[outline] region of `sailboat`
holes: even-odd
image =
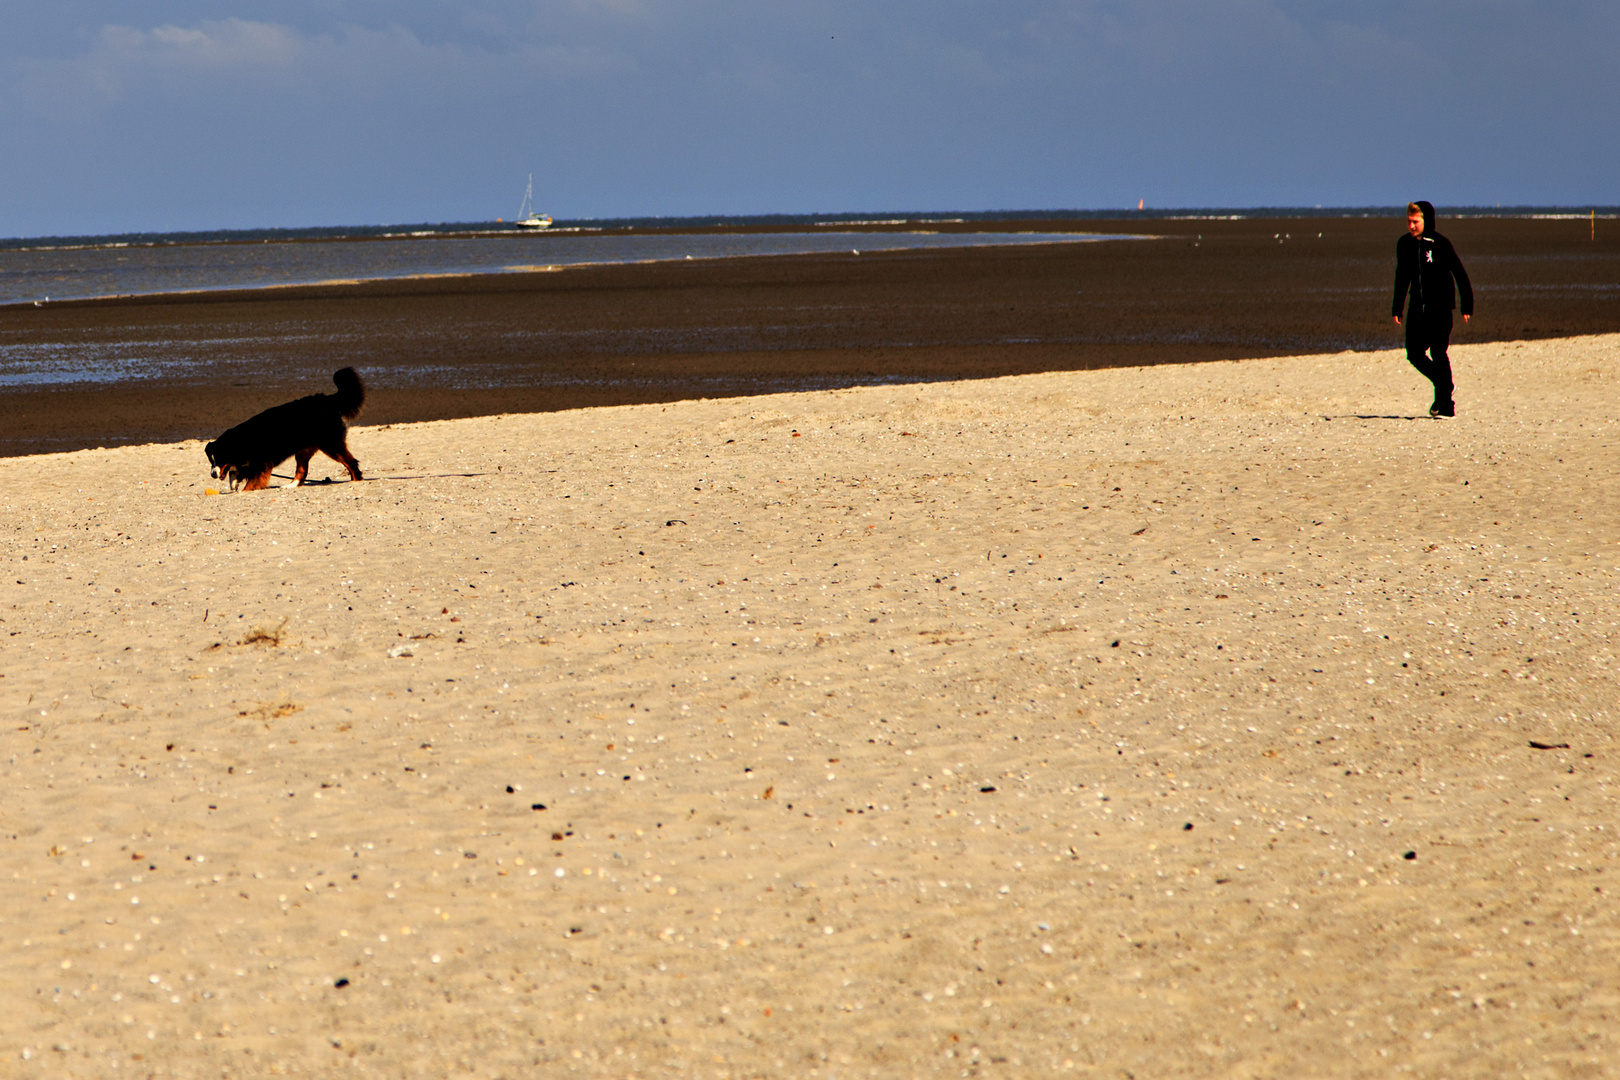
[[[538,214],[534,212],[532,204],[532,174],[530,174],[524,197],[517,218],[513,223],[516,227],[526,229],[543,229],[552,225],[553,221],[551,216]]]

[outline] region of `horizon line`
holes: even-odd
[[[1127,208],[1123,209],[1009,209],[987,210],[791,212],[679,215],[648,215],[593,218],[557,218],[546,233],[647,228],[665,229],[801,225],[864,227],[934,224],[975,224],[1008,221],[1185,220],[1291,218],[1342,218],[1404,215],[1405,204],[1370,204],[1359,206],[1288,206]],[[284,226],[248,226],[210,229],[139,230],[92,234],[43,234],[0,238],[0,251],[79,247],[152,246],[260,241],[364,239],[415,239],[450,236],[515,233],[512,223],[496,218],[482,221]],[[1574,204],[1501,204],[1442,207],[1442,216],[1454,218],[1525,217],[1566,218],[1620,218],[1620,205]]]

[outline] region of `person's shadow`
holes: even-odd
[[[1449,418],[1426,415],[1370,414],[1349,414],[1351,415],[1337,416],[1323,415],[1322,419],[1330,421],[1336,419],[1358,419],[1362,420],[1383,419],[1389,420],[1426,421],[1445,419]]]

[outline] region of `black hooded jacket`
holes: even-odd
[[[1435,214],[1431,203],[1418,202],[1424,218],[1424,230],[1421,238],[1403,234],[1397,244],[1397,262],[1392,309],[1392,314],[1399,319],[1409,291],[1411,295],[1410,319],[1436,316],[1458,307],[1458,295],[1463,316],[1473,315],[1473,293],[1468,276],[1449,240],[1435,231]]]

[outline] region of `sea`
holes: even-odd
[[[127,235],[0,241],[0,304],[46,304],[58,301],[440,276],[514,273],[575,266],[823,253],[954,248],[988,245],[1070,243],[1131,238],[1126,234],[1019,231],[942,231],[941,227],[964,224],[962,217],[841,218],[803,223],[768,219],[682,219],[676,222],[559,223],[548,229],[519,231],[501,223],[459,225]]]
[[[1190,220],[1361,217],[1401,218],[1404,207],[1277,208],[1161,211],[1018,211],[939,213],[786,215],[557,221],[550,229],[530,232],[502,222],[130,234],[0,240],[0,308],[40,308],[65,301],[456,275],[504,274],[583,265],[1022,244],[1061,244],[1152,239],[1131,232],[1131,221],[1146,218]],[[0,340],[0,391],[183,377],[203,367],[222,376],[231,365],[257,363],[254,339],[211,344],[204,358],[194,348],[159,347],[149,340],[103,341],[71,336],[57,339]],[[418,363],[376,376],[401,387],[426,379],[438,385],[498,386],[511,373],[460,364],[453,372]],[[1620,208],[1605,207],[1583,212],[1567,208],[1448,209],[1448,216],[1551,217],[1612,222]],[[1071,223],[1078,220],[1096,222],[1100,231],[1081,233],[1041,228],[1044,221]],[[770,348],[753,327],[750,348]]]
[[[259,229],[0,239],[0,304],[45,304],[55,301],[449,275],[511,273],[583,265],[861,251],[877,251],[1133,239],[1128,221],[1266,218],[1403,217],[1404,207],[1267,207],[1232,209],[1042,210],[867,214],[792,214],[559,220],[549,229],[524,231],[504,222]],[[1612,219],[1620,208],[1517,207],[1446,207],[1446,216],[1496,216]],[[1039,230],[1040,221],[1120,222],[1120,232],[1084,233]],[[1019,230],[963,231],[961,225],[1019,221]]]

